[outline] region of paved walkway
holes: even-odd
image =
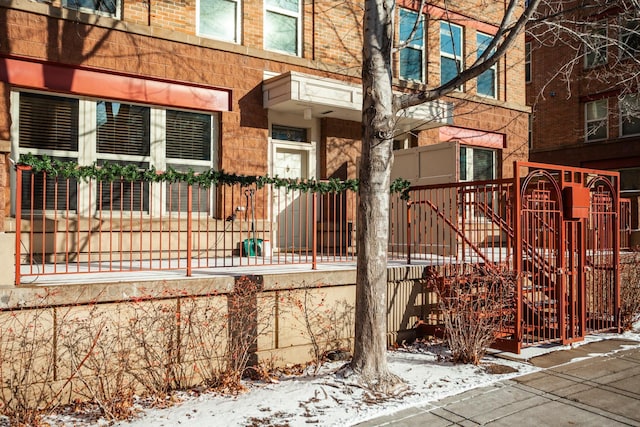
[[[621,340],[607,340],[588,344],[569,350],[555,352],[534,358],[530,362],[545,369],[541,371],[473,390],[423,406],[407,409],[394,414],[358,424],[359,427],[466,426],[486,425],[491,426],[608,426],[640,426],[640,349],[623,350],[609,356],[598,356],[567,363],[573,359],[596,353],[605,353],[620,347],[626,343]]]

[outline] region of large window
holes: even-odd
[[[635,135],[640,134],[640,94],[632,94],[626,95],[619,101],[620,109],[620,117],[621,119],[620,128],[622,136]]]
[[[63,0],[63,6],[67,8],[76,10],[87,13],[94,13],[119,18],[120,6],[120,0]]]
[[[202,36],[237,43],[240,41],[240,30],[241,26],[240,15],[240,0],[199,0],[197,4],[197,15],[198,19],[197,24],[197,33]]]
[[[608,103],[606,98],[601,100],[593,101],[585,104],[585,141],[593,141],[605,139],[608,137]]]
[[[77,162],[82,165],[115,163],[143,168],[156,167],[159,171],[171,167],[182,172],[191,169],[197,172],[215,168],[215,140],[217,119],[215,115],[102,100],[79,99],[16,91],[11,97],[19,97],[18,108],[12,112],[18,116],[18,154],[32,153]],[[94,210],[149,211],[154,202],[151,197],[150,183],[104,182],[96,190],[100,196]],[[179,184],[152,184],[158,186],[159,191],[168,193],[159,199],[165,200],[163,207],[155,206],[168,212],[186,209],[186,186]],[[58,190],[58,201],[48,200],[41,204],[43,208],[52,210],[76,209],[75,184],[69,192],[69,207],[59,204],[66,199],[66,188]],[[207,211],[212,202],[204,189],[194,188],[193,210]],[[31,195],[24,193],[23,197],[28,202]],[[53,181],[38,185],[54,186]]]
[[[265,0],[265,10],[264,41],[265,49],[284,53],[292,55],[300,55],[301,0]]]
[[[496,150],[481,148],[466,146],[460,146],[460,181],[474,181],[495,179],[497,175],[497,167]]]
[[[400,52],[400,79],[424,82],[424,22],[422,17],[416,12],[405,9],[400,9],[399,14],[399,33],[400,43],[404,45]]]
[[[463,67],[462,54],[464,50],[463,41],[463,28],[446,21],[441,21],[440,26],[440,58],[441,64],[440,68],[441,76],[441,84],[445,84],[453,79],[462,71]]]
[[[477,81],[477,94],[493,98],[497,98],[497,64],[494,64],[492,67],[478,76]],[[487,49],[493,38],[492,36],[478,32],[476,37],[477,41],[477,57],[479,58]],[[496,50],[493,48],[492,52]]]
[[[607,62],[607,25],[605,21],[593,23],[589,28],[586,29],[585,50],[585,61],[584,63],[586,68],[594,67],[603,64]]]
[[[640,17],[633,21],[626,21],[621,25],[622,29],[620,33],[620,42],[621,58],[637,58],[640,54]]]

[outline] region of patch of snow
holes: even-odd
[[[170,427],[185,425],[190,427],[211,426],[289,426],[293,427],[313,425],[328,426],[349,426],[380,416],[389,415],[406,408],[424,405],[465,391],[540,370],[525,361],[533,357],[554,351],[572,348],[568,346],[546,346],[524,349],[521,355],[508,354],[508,360],[503,352],[493,352],[485,357],[480,366],[448,363],[441,347],[426,345],[388,351],[388,362],[390,370],[404,380],[409,387],[407,391],[395,397],[384,400],[370,394],[350,381],[333,375],[345,362],[333,362],[324,365],[316,376],[310,375],[284,377],[273,383],[247,382],[248,392],[235,396],[226,396],[207,392],[196,396],[185,395],[185,400],[181,403],[166,409],[144,409],[138,419],[114,424],[102,420],[98,425],[115,425],[121,427]],[[621,334],[601,334],[597,338],[589,337],[582,343],[591,342],[602,339],[621,338],[639,343],[628,348],[640,347],[640,328]],[[78,421],[59,416],[49,420],[54,425],[81,425]],[[503,365],[510,373],[490,374],[486,368],[490,365]]]

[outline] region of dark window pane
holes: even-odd
[[[211,160],[211,116],[207,114],[192,113],[172,110],[166,110],[166,157],[173,158],[199,160],[207,161]]]
[[[21,148],[27,148],[72,151],[78,151],[78,100],[74,99],[21,92],[20,97],[19,134],[19,143]]]
[[[166,200],[165,207],[168,212],[188,212],[188,185],[183,182],[171,184],[167,183],[167,188],[168,196]],[[210,207],[210,191],[214,191],[214,188],[208,189],[195,185],[192,189],[192,201],[191,208],[193,212],[208,212]],[[171,164],[167,165],[178,171],[187,172],[190,168],[196,172],[203,172],[209,169],[205,167],[189,167],[182,165]]]
[[[112,182],[104,181],[99,183],[100,198],[98,210],[131,211],[138,211],[149,212],[149,184],[146,182],[130,182],[118,179]],[[150,164],[143,162],[116,162],[122,165],[134,165],[141,169],[148,169]],[[100,165],[106,162],[100,159],[97,163]]]
[[[422,81],[422,52],[423,51],[406,47],[400,51],[400,77],[404,79]]]
[[[458,70],[457,61],[451,58],[441,57],[441,84],[445,84],[455,78],[458,74]]]
[[[481,74],[477,79],[477,91],[479,94],[492,97],[496,97],[495,78],[495,70],[491,69]]]
[[[97,139],[97,149],[98,153],[147,156],[150,154],[150,108],[114,102],[100,101],[96,105]]]
[[[21,189],[22,201],[21,206],[25,215],[30,208],[37,211],[45,210],[66,211],[77,211],[77,181],[74,179],[67,180],[53,176],[47,176],[43,173],[34,174],[30,171],[24,171],[22,174],[22,191]],[[76,159],[62,158],[58,159],[62,161],[72,161]]]

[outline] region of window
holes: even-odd
[[[240,16],[240,0],[199,0],[197,4],[197,14],[198,18],[197,25],[197,33],[202,36],[237,43],[240,41],[240,31],[241,25]]]
[[[497,64],[494,64],[492,67],[478,76],[477,81],[477,94],[493,98],[497,98]],[[477,57],[479,58],[487,49],[493,38],[492,36],[477,32]],[[495,49],[491,52],[495,51]]]
[[[265,27],[264,31],[265,49],[284,53],[292,55],[300,55],[300,36],[301,6],[301,0],[265,0]]]
[[[640,56],[640,17],[635,20],[633,21],[627,21],[622,24],[622,29],[620,35],[620,40],[621,58],[632,58]]]
[[[531,44],[532,43],[529,42],[525,43],[525,81],[526,83],[530,83],[532,78],[532,73],[531,52]]]
[[[217,116],[209,114],[183,111],[103,100],[79,99],[24,92],[17,92],[11,95],[19,98],[18,107],[12,112],[18,116],[18,154],[31,153],[38,155],[43,154],[66,161],[75,161],[82,165],[115,163],[143,168],[156,167],[159,171],[170,167],[179,171],[193,170],[198,173],[213,168],[216,160],[215,147]],[[114,181],[113,183],[103,182],[96,190],[100,196],[96,207],[82,206],[83,211],[96,210],[143,211],[148,212],[155,202],[158,210],[162,199],[165,211],[185,211],[187,198],[186,184],[156,184]],[[68,210],[79,209],[78,203],[88,204],[83,200],[76,200],[76,184],[71,182],[70,190],[58,187],[57,202],[52,199],[40,203],[41,208],[51,210],[65,210],[64,201],[69,200]],[[193,188],[193,210],[204,212],[210,211],[213,201],[213,192],[200,188]],[[151,185],[157,186],[167,195],[151,198]],[[36,194],[42,194],[43,185],[53,188],[55,182],[39,182]],[[30,201],[30,189],[23,189],[23,200]]]
[[[630,168],[628,169],[623,169],[619,170],[620,174],[620,189],[622,193],[634,193],[640,191],[640,168]]]
[[[23,93],[19,100],[20,114],[18,120],[20,145],[24,152],[37,152],[61,161],[78,161],[78,132],[79,102],[75,99],[42,95],[30,93]],[[77,207],[75,199],[75,182],[71,182],[68,191],[66,186],[60,187],[56,193],[55,188],[55,180],[50,179],[45,183],[41,176],[34,181],[34,194],[58,194],[57,197],[34,198],[33,203],[34,209],[63,210],[70,209],[75,210]],[[23,207],[27,207],[31,201],[30,189],[25,185],[22,190]],[[23,179],[30,179],[30,174],[26,174]]]
[[[69,9],[73,9],[87,13],[94,13],[119,18],[120,3],[119,0],[63,0],[63,6]]]
[[[307,134],[307,129],[294,127],[284,126],[274,124],[272,127],[272,139],[285,141],[306,142],[308,141]]]
[[[460,181],[469,181],[488,180],[495,179],[497,175],[497,171],[496,150],[473,147],[465,146],[460,146]]]
[[[416,12],[405,9],[400,9],[399,14],[400,19],[399,30],[400,43],[407,43],[400,51],[400,78],[405,80],[424,81],[423,72],[424,68],[423,63],[424,59],[424,22],[423,17]],[[415,26],[415,31],[409,41],[409,39]]]
[[[585,103],[585,141],[592,141],[606,139],[608,135],[608,123],[607,119],[608,113],[608,103],[606,99]]]
[[[528,117],[528,148],[531,150],[533,147],[533,114],[529,114]]]
[[[455,78],[463,68],[462,56],[463,48],[463,28],[445,21],[441,21],[440,26],[440,58],[441,64],[440,68],[441,76],[441,84],[445,84]]]
[[[640,94],[630,94],[624,96],[620,101],[620,112],[621,122],[620,127],[622,136],[635,135],[640,134]]]
[[[586,31],[587,32],[585,44],[585,68],[588,68],[603,64],[607,62],[607,27],[606,22],[593,23]]]

